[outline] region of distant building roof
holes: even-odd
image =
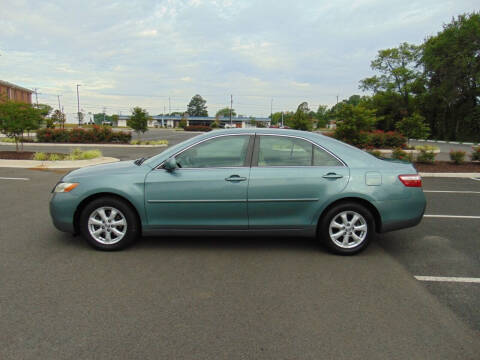
[[[30,93],[30,94],[34,92],[33,91],[29,89],[13,84],[6,81],[0,80],[0,85],[2,85],[11,88],[17,89]]]

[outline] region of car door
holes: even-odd
[[[248,193],[249,225],[251,229],[266,228],[307,228],[313,224],[320,208],[333,195],[343,190],[348,182],[349,170],[339,159],[306,139],[290,136],[265,134],[256,136]]]
[[[250,169],[250,162],[254,136],[247,134],[231,134],[210,138],[185,149],[175,155],[179,168],[172,171],[168,171],[161,167],[150,172],[147,176],[145,182],[145,204],[149,225],[154,227],[181,228],[208,228],[244,229],[248,227],[247,203],[247,192]]]

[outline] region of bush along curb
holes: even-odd
[[[149,148],[164,147],[169,146],[165,144],[153,145],[135,145],[129,144],[107,143],[99,143],[101,144],[95,143],[33,143],[24,143],[23,146],[35,146],[58,147],[111,147],[134,148]],[[3,142],[0,141],[0,145],[11,146],[15,146],[15,144]]]

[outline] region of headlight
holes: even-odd
[[[73,183],[63,182],[59,182],[55,187],[53,191],[54,192],[56,193],[69,192],[71,191],[79,185],[79,183]]]

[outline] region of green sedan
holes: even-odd
[[[316,133],[275,129],[231,129],[212,131],[187,140],[151,158],[100,165],[74,170],[68,174],[55,186],[50,203],[50,212],[55,226],[62,231],[81,234],[93,248],[104,250],[119,250],[129,245],[141,235],[152,236],[211,234],[230,235],[234,233],[271,236],[282,235],[316,237],[335,253],[353,254],[365,249],[375,234],[417,225],[422,219],[426,204],[420,176],[411,164],[380,159],[344,143]]]

